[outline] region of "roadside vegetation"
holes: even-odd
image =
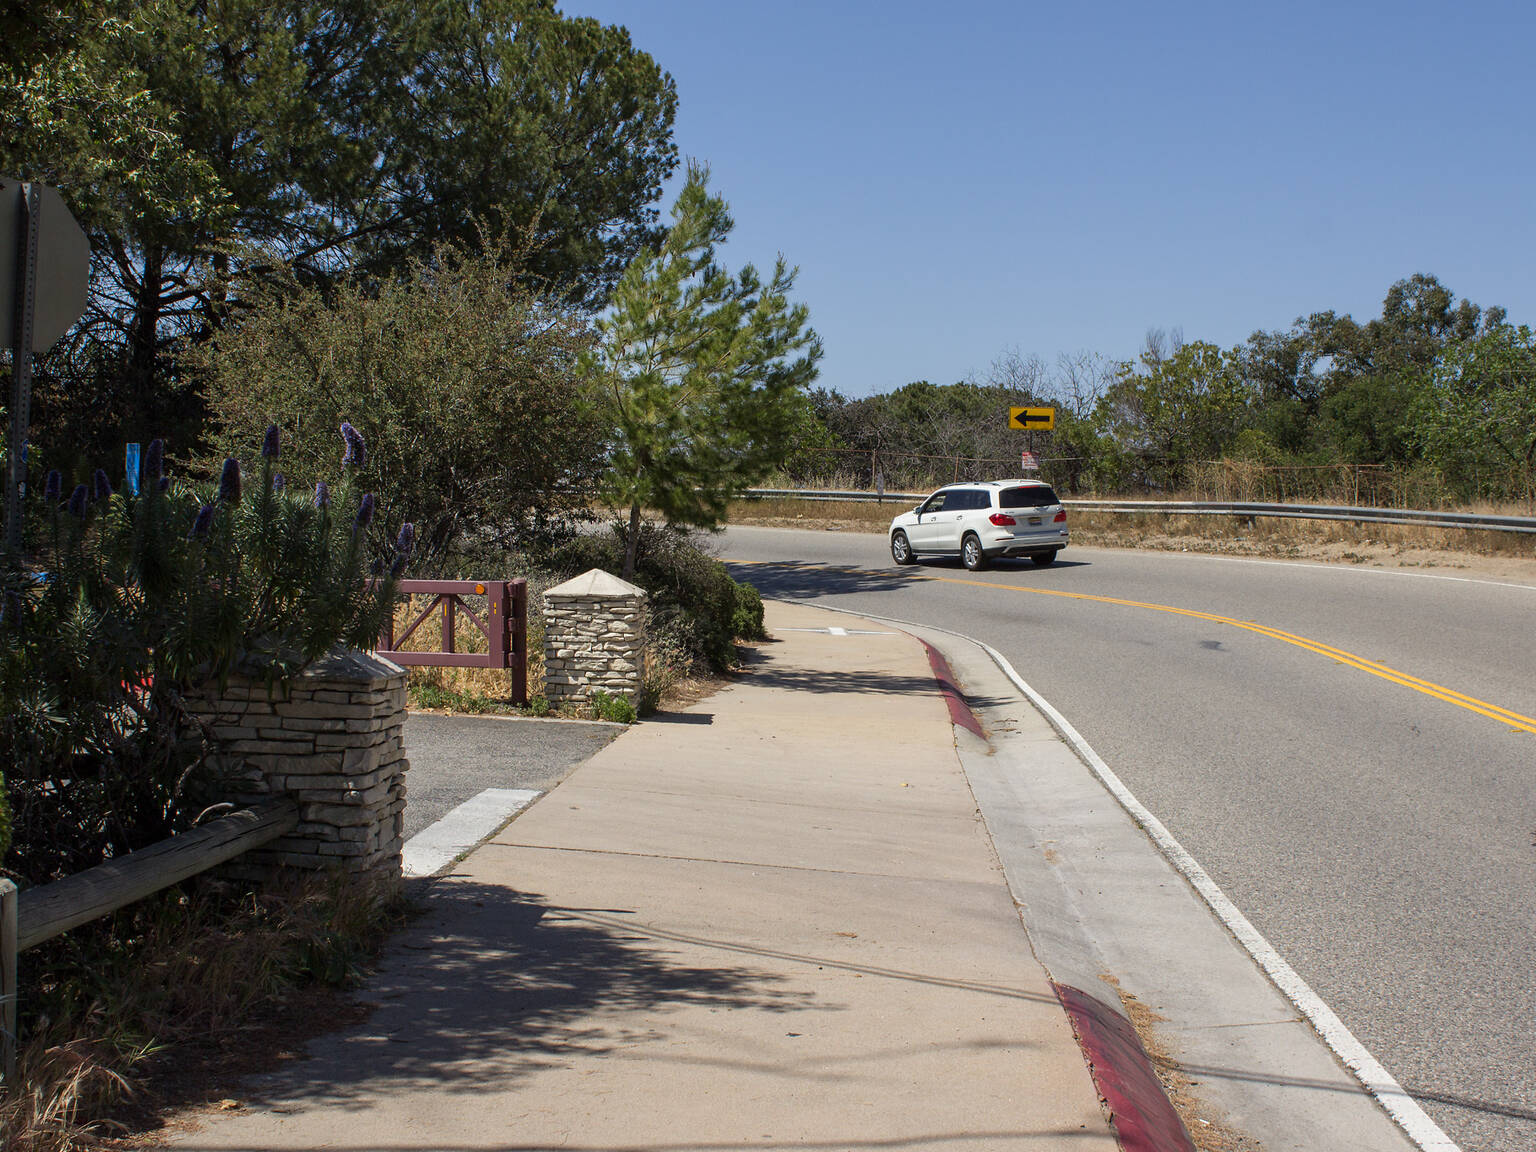
[[[1510,321],[1503,309],[1459,299],[1433,275],[1414,274],[1387,289],[1379,316],[1362,322],[1327,309],[1297,319],[1287,328],[1255,331],[1244,344],[1227,349],[1154,329],[1136,361],[1122,362],[1087,353],[1049,363],[1010,351],[978,377],[950,384],[916,381],[879,395],[854,399],[826,389],[812,393],[815,422],[778,478],[782,486],[916,491],[949,481],[1016,475],[1026,446],[1039,458],[1040,476],[1068,495],[1311,502],[1429,508],[1499,502],[1536,512],[1536,333]],[[1007,429],[1010,406],[1054,406],[1055,429],[1037,434]]]

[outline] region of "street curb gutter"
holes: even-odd
[[[1079,1046],[1121,1148],[1128,1152],[1195,1152],[1194,1145],[1170,1101],[1130,1020],[1091,993],[1051,980],[1051,986],[1068,1017]],[[955,677],[944,655],[921,637],[914,637],[923,645],[953,723],[985,741],[983,728],[957,687]]]
[[[1195,1152],[1193,1143],[1162,1086],[1130,1020],[1087,992],[1052,981],[1052,987],[1067,1013],[1097,1089],[1106,1106],[1119,1143],[1126,1152]]]
[[[1065,717],[1027,683],[1000,652],[973,637],[916,622],[818,604],[820,608],[909,629],[938,633],[974,644],[1044,718],[1075,756],[1140,829],[1285,1000],[1298,1012],[1336,1060],[1390,1118],[1397,1132],[1424,1152],[1463,1152],[1362,1044],[1331,1009],[1248,920],[1155,815],[1145,808]]]

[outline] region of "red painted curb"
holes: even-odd
[[[1052,987],[1068,1015],[1098,1091],[1107,1106],[1119,1144],[1127,1152],[1195,1152],[1192,1141],[1169,1100],[1132,1025],[1123,1015],[1081,990],[1052,982]]]
[[[981,738],[985,739],[984,731],[954,682],[953,674],[946,660],[935,648],[923,641],[935,678],[946,701],[953,724],[965,728]]]

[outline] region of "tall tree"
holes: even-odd
[[[85,418],[130,437],[162,432],[173,417],[195,433],[199,398],[177,370],[177,339],[206,339],[240,296],[239,280],[285,261],[306,277],[323,279],[358,268],[383,276],[445,238],[473,242],[479,230],[527,237],[525,276],[582,305],[600,302],[632,255],[659,234],[652,204],[677,161],[670,134],[676,96],[671,80],[617,28],[559,14],[551,0],[231,0],[190,4],[175,0],[41,0],[36,50],[0,56],[0,170],[60,185],[90,231],[97,256],[86,339],[55,397],[70,409],[71,440],[79,441]],[[45,388],[38,415],[46,423],[51,399]]]
[[[1536,335],[1529,327],[1500,323],[1450,349],[1430,371],[1412,416],[1412,436],[1419,449],[1469,498],[1481,497],[1480,482],[1489,482],[1494,492],[1509,492],[1511,485],[1496,482],[1500,473],[1519,475],[1527,502],[1536,496]]]
[[[808,325],[807,307],[788,301],[796,274],[780,257],[766,282],[750,264],[733,276],[716,262],[716,250],[734,226],[724,199],[707,191],[708,169],[692,164],[671,215],[673,222],[659,248],[645,251],[628,266],[614,293],[612,312],[598,321],[600,344],[588,360],[595,417],[613,430],[603,488],[612,505],[628,510],[624,578],[633,575],[644,511],[656,510],[671,524],[713,528],[722,521],[729,500],[780,464],[794,447],[791,434],[804,408],[804,393],[815,378],[822,346]]]
[[[1252,422],[1253,390],[1239,369],[1239,357],[1200,341],[1179,346],[1170,356],[1144,356],[1140,372],[1126,364],[1119,380],[1107,390],[1096,411],[1096,419],[1122,452],[1139,461],[1144,480],[1163,486],[1177,486],[1185,480],[1190,463],[1218,458],[1241,430]]]

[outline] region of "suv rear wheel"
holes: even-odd
[[[967,533],[961,543],[961,560],[966,569],[972,571],[980,571],[986,567],[986,559],[979,537],[973,533]]]
[[[1036,566],[1047,566],[1053,563],[1057,556],[1057,550],[1054,549],[1046,552],[1032,554],[1031,559]]]

